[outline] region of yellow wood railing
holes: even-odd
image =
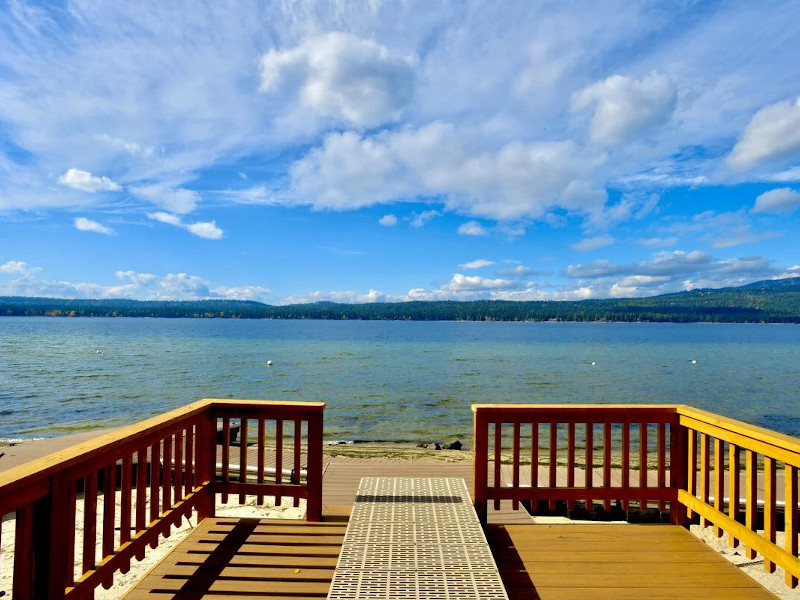
[[[228,494],[238,494],[241,504],[247,495],[256,495],[260,503],[265,496],[292,497],[296,506],[301,498],[307,499],[307,520],[321,519],[323,403],[297,403],[207,399],[0,473],[0,515],[12,514],[15,520],[12,598],[91,598],[98,584],[110,588],[116,571],[127,572],[133,559],[141,560],[148,545],[155,548],[182,520],[196,513],[198,520],[214,515],[218,494],[226,502]],[[231,470],[231,419],[239,429],[239,468]],[[292,454],[292,470],[285,480],[282,469],[286,449]],[[248,469],[248,443],[257,448],[256,465]],[[306,455],[305,482],[301,481],[302,455]],[[283,442],[286,428],[292,433],[290,443]],[[78,518],[77,503],[82,500],[83,516]],[[267,459],[276,464],[274,471],[265,467]],[[218,451],[221,456],[221,469],[217,468]]]
[[[800,465],[800,440],[682,405],[494,405],[474,404],[474,505],[479,516],[485,523],[489,501],[498,509],[502,500],[510,500],[516,510],[520,501],[547,502],[552,510],[559,501],[574,509],[575,501],[582,501],[590,512],[597,505],[609,510],[613,501],[625,510],[669,509],[671,523],[684,524],[697,517],[705,527],[712,523],[718,536],[727,531],[732,547],[742,542],[750,559],[761,553],[768,573],[780,566],[786,571],[786,584],[796,588],[800,571],[798,556],[798,469]],[[782,547],[775,542],[780,528],[785,535]]]

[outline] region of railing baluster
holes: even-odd
[[[292,483],[296,485],[300,485],[301,466],[302,434],[302,421],[298,419],[294,421],[294,458],[293,479]],[[296,494],[293,499],[293,506],[298,508],[300,499]]]
[[[258,422],[258,429],[257,460],[257,482],[261,484],[265,482],[265,447],[266,425],[265,419],[259,417]],[[264,501],[264,494],[257,494],[257,505],[263,505]]]
[[[687,444],[687,491],[692,496],[697,496],[697,432],[690,428],[686,430]],[[687,518],[692,519],[694,514],[692,510],[687,507]]]
[[[275,480],[277,484],[282,484],[283,453],[283,441],[284,425],[282,419],[276,419],[276,473]],[[282,502],[282,495],[276,495],[275,500],[275,506],[280,506]]]
[[[794,557],[798,557],[798,468],[789,464],[785,464],[784,482],[785,492],[784,496],[785,504],[785,550]],[[786,571],[785,580],[786,585],[793,589],[797,587],[798,583],[798,577]]]
[[[170,435],[163,440],[163,467],[162,490],[162,511],[165,512],[171,509],[172,503],[172,490],[173,468],[173,437]],[[170,535],[168,530],[167,535]]]
[[[501,473],[502,451],[502,422],[496,422],[495,425],[494,464],[494,487],[498,490],[501,486]],[[495,497],[493,505],[495,510],[500,510],[500,499]]]
[[[664,421],[658,423],[658,467],[657,484],[660,489],[664,489],[666,486],[666,435],[667,429]],[[666,508],[666,501],[663,499],[659,501],[659,511],[664,512]]]
[[[764,458],[764,536],[770,543],[774,544],[776,539],[776,464],[774,459],[765,455]],[[771,573],[775,572],[776,567],[775,563],[765,558],[764,567],[766,572]]]
[[[122,461],[120,511],[120,545],[128,542],[131,538],[132,478],[132,455],[125,455]],[[123,573],[127,572],[128,568],[126,568]]]
[[[558,423],[554,421],[550,423],[549,470],[549,487],[553,488],[557,487],[557,456],[558,444],[557,433]],[[552,498],[549,502],[549,510],[554,511],[556,507],[556,500]]]
[[[612,424],[609,422],[605,422],[603,429],[603,487],[607,490],[611,488],[611,466],[612,444]],[[611,498],[607,496],[604,500],[604,509],[609,512],[611,508]]]
[[[147,480],[147,470],[148,466],[146,449],[141,449],[137,452],[136,483],[136,508],[135,525],[137,533],[145,529],[147,516],[146,510]],[[144,557],[144,549],[143,547],[138,550],[135,556],[137,560],[141,561]]]
[[[221,450],[222,454],[221,459],[221,481],[227,484],[230,480],[229,474],[230,460],[230,419],[227,417],[223,417],[222,420]],[[227,491],[223,491],[221,495],[221,503],[228,503],[228,495]]]
[[[84,481],[84,513],[83,536],[82,561],[82,572],[85,573],[94,568],[96,563],[97,495],[97,475],[94,470],[85,476]]]
[[[514,489],[518,489],[520,481],[520,424],[517,420],[513,425],[513,448],[512,471],[512,485]],[[512,510],[519,510],[519,501],[515,498],[512,502]]]
[[[648,423],[639,423],[640,437],[639,478],[639,485],[642,489],[647,487],[648,465]],[[647,511],[648,499],[645,494],[640,500],[640,513],[644,513]]]
[[[485,412],[475,410],[473,414],[473,501],[477,517],[482,524],[486,524],[487,518],[488,459],[489,448],[488,447],[489,425]]]
[[[34,520],[34,509],[32,504],[26,504],[16,510],[14,554],[14,570],[12,598],[34,598],[33,540]]]
[[[570,421],[567,425],[567,479],[566,487],[575,487],[575,423]],[[574,500],[570,499],[567,502],[567,509],[570,511],[574,510]]]
[[[710,448],[708,442],[708,436],[702,432],[700,435],[700,477],[699,488],[700,498],[705,504],[709,504],[710,488]],[[706,517],[702,517],[700,523],[702,528],[707,527],[709,522]]]
[[[745,506],[746,522],[746,527],[751,531],[755,533],[757,530],[757,499],[758,495],[757,482],[757,474],[756,455],[754,451],[747,449],[745,453],[746,487],[746,502]],[[754,548],[747,546],[746,551],[747,558],[751,560],[756,558],[756,552]]]
[[[239,460],[240,464],[239,473],[239,481],[243,483],[247,482],[247,451],[248,429],[248,419],[243,417],[240,421],[240,445]],[[246,500],[246,494],[242,491],[239,495],[239,503],[244,504]]]
[[[104,468],[103,473],[104,478],[103,487],[103,517],[102,540],[101,551],[103,556],[107,556],[113,553],[115,549],[115,542],[116,482],[116,470],[114,463]],[[105,589],[110,589],[113,583],[113,572],[109,572],[102,580],[102,584]]]
[[[586,424],[586,431],[585,436],[586,440],[585,457],[585,485],[587,492],[585,502],[585,509],[590,513],[594,511],[593,502],[593,498],[588,492],[593,486],[593,468],[594,458],[593,454],[594,446],[594,423],[590,422]]]
[[[630,486],[630,423],[622,423],[622,488],[627,491]],[[623,498],[622,505],[623,510],[627,512],[629,509],[629,501]]]
[[[531,422],[531,487],[534,488],[538,487],[539,479],[539,422]]]
[[[189,495],[193,490],[196,484],[195,479],[194,448],[194,425],[190,425],[186,430],[185,445],[185,461],[184,490],[184,495]]]
[[[717,511],[724,512],[724,475],[725,471],[724,466],[724,458],[723,441],[718,438],[714,438],[714,463],[715,467],[714,494],[714,506]],[[722,537],[723,531],[717,522],[714,529],[716,537]]]
[[[151,446],[150,481],[150,522],[154,521],[160,516],[160,493],[161,467],[161,461],[160,442],[156,442]],[[157,547],[157,541],[151,542],[151,548]]]
[[[737,522],[739,517],[740,497],[740,449],[735,443],[729,443],[729,464],[728,475],[729,479],[728,494],[728,516]],[[729,544],[731,548],[738,546],[738,541],[733,535],[729,535]]]
[[[183,496],[183,475],[184,471],[183,454],[184,443],[183,436],[183,430],[180,430],[175,433],[174,442],[174,471],[173,486],[174,484],[173,494],[174,502],[177,502],[181,500]]]

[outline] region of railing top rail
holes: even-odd
[[[42,480],[58,472],[68,469],[147,438],[169,431],[181,422],[219,408],[281,408],[292,411],[296,411],[300,414],[321,412],[326,404],[318,402],[292,402],[251,400],[217,399],[210,398],[198,401],[135,424],[118,428],[94,438],[48,455],[0,472],[0,495],[9,494]]]
[[[722,430],[747,439],[766,444],[800,455],[800,439],[713,413],[689,406],[682,405],[678,409],[679,418],[681,423],[692,427],[692,420],[708,425],[718,430]]]
[[[563,422],[571,421],[578,422],[616,422],[620,420],[634,423],[638,420],[671,421],[677,419],[679,405],[667,404],[660,405],[650,404],[643,405],[623,404],[473,404],[472,409],[476,417],[482,415],[490,419],[496,417],[504,422],[518,421]]]

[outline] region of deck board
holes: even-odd
[[[775,596],[710,549],[681,527],[668,525],[488,525],[487,535],[505,584],[510,600],[525,598],[556,600],[580,598],[607,599],[689,599],[774,600]]]

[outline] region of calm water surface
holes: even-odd
[[[471,440],[472,402],[601,403],[685,403],[800,436],[800,327],[791,325],[621,324],[217,320],[16,318],[0,318],[0,439],[40,437],[134,422],[205,397],[326,401],[326,437],[365,440]]]

